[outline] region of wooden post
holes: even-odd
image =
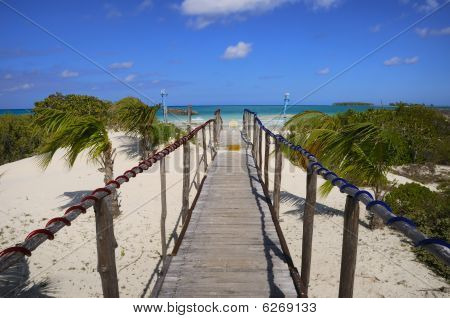
[[[302,254],[301,273],[301,297],[308,297],[308,292],[310,276],[311,262],[312,251],[313,229],[316,202],[317,186],[317,175],[308,165],[306,187],[306,196],[303,220]]]
[[[256,144],[257,140],[256,131],[256,116],[254,116],[253,121],[253,129],[252,136],[253,141],[252,148],[254,157],[256,158]],[[256,162],[255,163],[256,165]]]
[[[210,148],[211,158],[211,162],[213,159],[214,155],[214,151],[212,139],[211,128],[211,123],[208,124],[209,134],[209,141],[208,143]]]
[[[111,212],[108,206],[110,206],[108,200],[112,200],[110,196],[97,201],[94,206],[96,226],[97,251],[98,257],[98,265],[97,269],[100,275],[102,284],[103,294],[105,298],[119,298],[119,293],[115,254],[115,248],[117,248],[117,243],[115,239],[113,225],[113,220]]]
[[[200,184],[200,148],[198,135],[199,133],[197,132],[196,136],[195,134],[195,138],[196,154],[196,175],[195,177],[197,190]]]
[[[182,204],[182,223],[184,224],[187,214],[189,207],[189,197],[190,175],[190,143],[191,142],[187,141],[186,142],[183,146],[183,181]]]
[[[275,140],[275,173],[274,180],[273,201],[273,205],[277,221],[278,219],[279,221],[280,198],[281,175],[282,165],[282,157],[281,148],[280,144],[278,140]]]
[[[258,167],[260,171],[261,174],[262,172],[262,135],[263,131],[261,127],[257,126],[259,127],[258,130]]]
[[[166,231],[166,227],[165,227],[167,212],[166,189],[166,180],[165,161],[165,157],[162,157],[162,159],[160,159],[160,166],[161,188],[161,203],[162,207],[161,212],[161,218],[160,222],[161,230],[161,239],[162,253],[162,257],[163,263],[165,262],[167,254]]]
[[[215,118],[216,128],[215,133],[216,131],[215,138],[215,144],[217,150],[218,148],[219,141],[220,137],[220,134],[222,127],[221,128],[222,125],[220,113],[220,109],[217,109],[215,113]]]
[[[192,116],[192,105],[188,105],[187,108],[188,119],[188,123],[187,130],[189,134],[191,132]]]
[[[204,126],[202,128],[202,135],[203,149],[204,171],[206,174],[208,166],[207,161],[207,154],[206,137],[206,130]]]
[[[339,291],[339,298],[352,298],[353,294],[354,278],[355,274],[357,253],[359,216],[359,201],[350,196],[347,196],[344,214],[344,228],[343,239],[342,254]]]
[[[270,146],[270,136],[266,131],[265,136],[265,149],[264,168],[264,182],[267,188],[267,191],[269,188],[269,176],[268,172],[269,164]]]

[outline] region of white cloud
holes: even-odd
[[[390,66],[397,65],[402,63],[402,59],[399,57],[393,57],[389,59],[385,61],[384,60],[384,65],[386,66]]]
[[[12,74],[8,74],[10,73],[4,75],[4,79],[7,80],[12,79],[13,75],[12,77]]]
[[[406,58],[404,59],[404,63],[407,64],[415,64],[419,62],[419,57],[417,56],[413,56],[415,57]]]
[[[67,70],[65,70],[61,73],[61,77],[66,78],[77,77],[79,76],[79,72]]]
[[[144,11],[149,8],[153,5],[153,1],[151,0],[143,0],[138,6],[137,10],[141,12]]]
[[[419,57],[417,56],[409,57],[405,58],[401,58],[396,56],[384,61],[384,65],[387,66],[394,66],[402,64],[417,64],[419,61]]]
[[[12,92],[22,90],[27,90],[35,86],[31,83],[26,83],[21,85],[20,85],[5,89],[2,91]]]
[[[435,36],[441,36],[450,35],[450,27],[447,27],[439,29],[421,28],[416,28],[416,30],[415,30],[418,35],[422,37]]]
[[[123,62],[116,62],[109,65],[109,68],[112,69],[128,69],[132,67],[133,67],[134,63],[133,61],[127,61]]]
[[[227,59],[240,59],[244,58],[251,52],[252,48],[252,44],[250,43],[246,43],[242,41],[240,41],[234,46],[228,46],[225,51],[222,57],[222,58]]]
[[[124,80],[126,82],[130,82],[134,80],[137,76],[136,74],[131,74],[127,76],[126,76]]]
[[[376,33],[380,31],[382,26],[381,24],[377,24],[377,25],[372,26],[370,29],[371,32]]]
[[[192,28],[198,30],[205,28],[211,24],[215,22],[215,20],[210,18],[206,18],[202,16],[200,16],[193,19],[189,19],[187,25]]]
[[[317,74],[320,75],[326,75],[330,73],[330,68],[328,67],[321,69],[317,71]]]
[[[107,2],[104,6],[104,8],[106,11],[106,17],[109,18],[117,18],[122,16],[123,15],[122,12],[113,5],[108,3]]]
[[[338,6],[341,2],[341,0],[304,0],[304,2],[308,5],[314,10],[327,10]]]
[[[426,0],[422,3],[414,3],[413,5],[418,11],[425,12],[430,12],[436,9],[440,6],[440,2],[437,0]]]
[[[182,12],[187,15],[211,15],[209,16],[225,15],[255,11],[265,11],[273,9],[285,3],[292,2],[297,2],[294,0],[223,0],[219,1],[215,0],[184,0],[181,4],[180,8]]]

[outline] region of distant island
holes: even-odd
[[[183,115],[187,116],[188,114],[188,113],[187,109],[177,108],[168,108],[168,113],[179,115]],[[192,111],[192,115],[196,115],[199,113],[193,110]]]
[[[375,105],[373,103],[359,102],[338,102],[331,104],[334,106],[371,106]]]

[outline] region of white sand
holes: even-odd
[[[360,204],[360,217],[359,238],[358,253],[354,291],[354,297],[449,297],[449,286],[444,279],[437,276],[422,264],[417,262],[406,237],[399,233],[387,227],[381,230],[372,231],[367,228],[367,214],[364,204]],[[345,204],[345,194],[340,193],[339,189],[335,188],[326,198],[317,195],[317,211],[314,221],[314,229],[310,289],[310,297],[337,297],[338,293],[342,244],[343,224],[343,219],[342,215]],[[306,195],[306,172],[292,165],[288,160],[284,159],[281,190],[282,194],[282,202],[280,210],[281,226],[287,241],[296,266],[300,269],[301,261],[302,229],[302,217],[304,209],[304,199]],[[395,179],[399,184],[413,181],[406,178],[389,174],[390,179]],[[324,179],[318,177],[318,187],[324,183]],[[444,292],[438,291],[440,287],[445,287]]]
[[[35,157],[0,166],[0,198],[0,249],[10,246],[24,238],[29,231],[44,226],[48,219],[60,215],[76,194],[74,204],[85,191],[101,186],[103,177],[95,165],[87,163],[83,158],[69,171],[62,160],[54,160],[47,170],[43,171],[37,166]],[[123,185],[120,190],[121,209],[123,213],[115,222],[115,231],[118,244],[116,255],[121,297],[139,297],[144,294],[148,297],[155,280],[154,271],[160,258],[160,183],[159,164]],[[413,254],[402,236],[388,229],[372,232],[361,226],[355,289],[355,297],[448,297],[448,294],[430,290],[448,286],[443,279],[438,278],[422,264],[416,262]],[[52,241],[47,241],[37,249],[29,260],[32,279],[37,282],[48,277],[55,297],[102,297],[99,275],[96,270],[96,249],[94,216],[91,208],[86,215],[81,215],[72,225],[61,230]],[[318,198],[321,205],[315,219],[315,227],[310,295],[314,297],[336,297],[338,290],[342,233],[342,211],[346,197],[338,191],[334,190],[326,199]],[[302,221],[299,213],[305,193],[305,173],[284,160],[282,183],[283,198],[288,198],[290,193],[291,201],[284,199],[281,208],[282,226],[296,265],[300,267]],[[167,223],[168,236],[175,225],[181,208],[182,170],[182,152],[178,151],[167,157],[168,214]],[[116,159],[115,174],[119,174],[135,165],[139,158],[129,158],[124,151],[136,142],[120,133],[114,133],[113,142],[119,153]],[[194,147],[192,147],[192,162],[194,162]],[[361,208],[363,221],[365,212]]]

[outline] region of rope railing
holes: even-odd
[[[382,218],[385,223],[395,229],[402,233],[412,241],[415,247],[423,248],[434,255],[448,266],[450,266],[450,244],[444,240],[437,238],[429,238],[425,234],[418,230],[414,222],[407,218],[395,215],[390,207],[386,202],[379,200],[375,200],[371,193],[365,190],[360,189],[343,178],[340,177],[333,172],[322,165],[314,155],[299,145],[295,145],[286,139],[281,134],[276,134],[266,128],[255,112],[245,109],[243,118],[244,120],[244,130],[249,134],[254,133],[253,139],[259,149],[259,157],[257,148],[255,149],[256,157],[261,165],[261,133],[259,133],[259,138],[256,138],[257,131],[255,127],[251,130],[252,122],[251,118],[253,115],[253,125],[257,124],[262,132],[275,139],[275,142],[283,145],[301,154],[307,161],[308,174],[319,175],[324,179],[331,182],[333,186],[339,188],[341,192],[346,194],[356,202],[360,201],[365,205],[367,210]],[[313,203],[315,205],[315,193]],[[308,202],[308,193],[307,195],[307,204]],[[314,184],[314,192],[316,186]]]
[[[86,213],[88,209],[110,195],[114,189],[119,189],[121,185],[153,166],[157,162],[161,160],[189,141],[201,130],[210,124],[215,122],[215,119],[211,119],[194,129],[189,133],[148,158],[142,161],[136,166],[126,171],[121,175],[110,181],[105,186],[92,191],[91,194],[83,198],[78,204],[70,206],[65,212],[63,216],[50,219],[46,224],[44,228],[34,230],[28,234],[23,242],[0,251],[0,272],[2,272],[14,264],[22,259],[23,255],[30,256],[33,251],[47,240],[52,240],[57,232],[61,230],[63,227],[70,226],[73,221],[81,214]]]

